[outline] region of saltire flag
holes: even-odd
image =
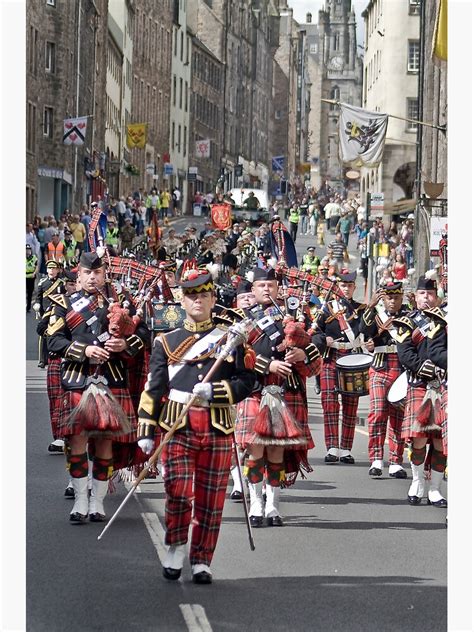
[[[227,203],[223,203],[221,204],[211,204],[211,215],[212,223],[213,227],[222,230],[226,230],[232,226],[231,211],[231,205]]]
[[[100,207],[96,207],[92,212],[91,217],[91,221],[89,225],[88,239],[91,252],[95,252],[98,246],[104,246],[107,227],[107,216]]]
[[[126,137],[127,147],[131,149],[134,148],[145,148],[146,139],[147,123],[137,123],[135,124],[130,124],[126,126]]]
[[[270,248],[272,256],[276,258],[278,262],[284,260],[288,267],[298,267],[298,259],[294,242],[287,229],[281,221],[274,221],[271,226],[270,237]]]
[[[440,60],[447,61],[448,51],[448,4],[447,0],[438,0],[438,6],[435,26],[433,34],[432,52],[432,56]]]
[[[74,118],[64,119],[63,124],[63,143],[67,145],[84,145],[87,127],[87,116]]]
[[[382,159],[388,122],[388,115],[370,111],[341,102],[340,106],[339,129],[339,146],[340,158],[344,165],[356,168],[365,167],[377,167]]]

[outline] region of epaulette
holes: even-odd
[[[393,324],[398,325],[404,325],[410,329],[411,330],[415,330],[416,326],[408,315],[404,315],[394,318],[393,323]]]
[[[438,306],[424,310],[423,311],[424,313],[437,320],[440,320],[447,324],[447,315],[445,311],[443,310]]]

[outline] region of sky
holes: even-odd
[[[312,22],[317,22],[319,10],[324,8],[325,0],[288,0],[288,5],[293,8],[293,16],[298,22],[303,23],[306,21],[306,15],[308,12],[312,13]],[[356,15],[357,27],[357,44],[363,45],[364,35],[364,21],[361,15],[362,11],[368,6],[368,0],[353,0],[352,4]]]

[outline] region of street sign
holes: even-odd
[[[448,226],[447,217],[439,217],[435,216],[430,218],[430,256],[439,256],[439,242],[442,236],[442,233],[447,232]]]
[[[371,193],[371,203],[370,205],[371,211],[379,211],[383,212],[384,208],[384,193]]]
[[[173,166],[171,163],[165,163],[164,166],[164,175],[173,175],[174,171]]]
[[[243,165],[241,164],[236,164],[234,168],[234,176],[237,177],[241,177],[243,174]]]
[[[153,163],[150,163],[146,164],[146,174],[149,175],[154,175],[155,171],[155,164]]]
[[[272,158],[272,171],[281,171],[281,173],[284,169],[285,156],[275,156],[273,157]]]

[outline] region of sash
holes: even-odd
[[[331,300],[328,304],[332,312],[337,319],[341,330],[347,337],[350,342],[354,343],[356,339],[355,335],[349,323],[346,318],[345,314],[342,307],[337,300]]]
[[[385,309],[382,305],[378,304],[377,304],[376,308],[377,314],[382,324],[385,324],[390,318],[387,313]],[[392,339],[396,342],[397,338],[397,331],[394,327],[390,327],[390,328],[386,330],[390,335]]]
[[[222,339],[225,333],[222,329],[216,328],[199,340],[191,347],[186,352],[179,363],[173,363],[168,366],[169,382],[185,367],[187,361],[190,361],[199,357],[203,352],[211,347],[211,345],[216,345],[218,341]]]

